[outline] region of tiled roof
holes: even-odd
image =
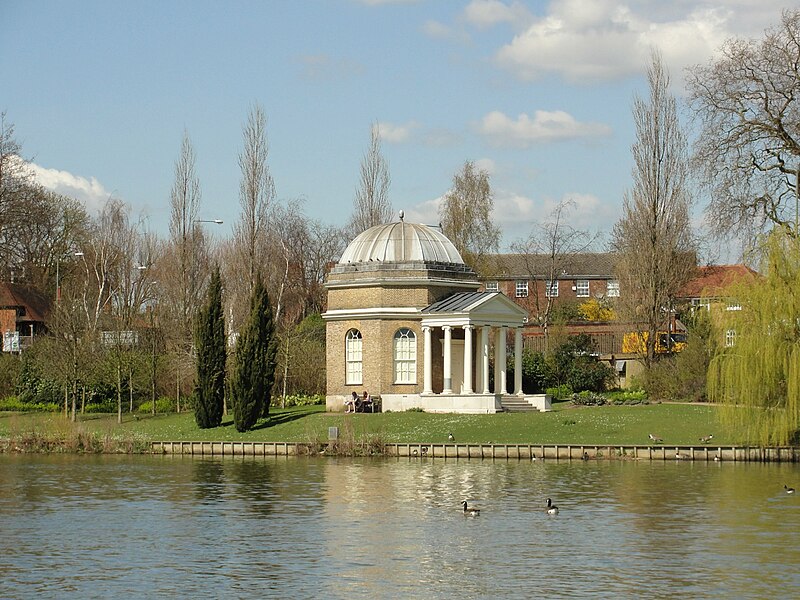
[[[549,278],[553,259],[549,255],[531,254],[498,254],[490,256],[487,262],[489,266],[481,275],[481,279],[505,278],[510,279]],[[579,253],[558,258],[558,273],[557,278],[564,279],[584,278],[589,279],[614,279],[616,261],[613,253]]]
[[[0,282],[0,308],[9,308],[24,307],[26,313],[23,319],[25,321],[44,322],[49,314],[51,304],[49,299],[36,289],[18,284]]]
[[[724,288],[745,278],[759,277],[758,273],[743,264],[717,265],[697,267],[697,273],[679,292],[678,297],[685,298],[717,297],[724,294]]]

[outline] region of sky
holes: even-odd
[[[504,249],[533,232],[561,200],[571,202],[570,223],[578,229],[607,235],[621,215],[623,195],[631,182],[631,145],[636,138],[630,110],[634,95],[647,96],[644,71],[652,48],[658,48],[672,76],[673,91],[683,104],[685,68],[712,60],[726,38],[760,38],[790,4],[771,0],[555,0],[551,2],[507,0],[432,0],[96,1],[0,0],[0,104],[40,182],[47,188],[81,199],[92,213],[110,197],[124,200],[152,231],[167,236],[170,192],[184,132],[188,133],[197,156],[196,171],[202,190],[200,218],[224,220],[215,235],[227,236],[240,215],[238,154],[242,151],[242,127],[253,104],[260,104],[268,118],[269,164],[279,202],[303,200],[307,216],[337,227],[348,220],[372,126],[378,125],[391,177],[390,200],[396,212],[403,209],[407,221],[438,224],[438,204],[467,159],[489,172],[494,198],[493,220],[502,229]],[[697,195],[695,218],[700,225],[704,197]]]

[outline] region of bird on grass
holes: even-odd
[[[795,491],[795,489],[786,485],[784,485],[784,488],[787,494],[793,494]]]
[[[713,438],[713,434],[711,434],[702,437],[698,439],[702,442],[700,443],[706,444],[710,442]]]
[[[468,507],[468,503],[466,500],[462,502],[464,516],[480,516],[480,509],[472,507]]]
[[[654,434],[648,434],[649,439],[656,444],[663,443],[663,439],[661,437],[653,435]]]
[[[547,513],[553,515],[557,515],[559,512],[559,507],[553,504],[551,498],[547,498]]]
[[[450,442],[454,442],[455,440],[455,439],[452,433],[449,433],[448,435],[448,439]]]

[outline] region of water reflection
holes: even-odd
[[[236,597],[476,598],[585,597],[599,598],[680,597],[774,597],[776,589],[799,589],[800,552],[793,541],[800,525],[800,498],[783,494],[783,483],[798,484],[798,466],[718,463],[403,460],[271,458],[0,456],[0,597],[169,596]],[[483,509],[479,518],[463,518],[460,503],[464,498]],[[545,514],[546,497],[552,497],[562,510],[556,518]]]

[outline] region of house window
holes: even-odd
[[[736,340],[736,331],[733,329],[728,329],[725,333],[725,347],[734,347]]]
[[[607,297],[620,297],[620,288],[618,280],[609,280],[607,283]]]
[[[726,308],[727,311],[741,311],[742,309],[741,305],[737,303],[729,303]]]
[[[587,280],[578,280],[576,283],[576,297],[590,297],[589,281]]]
[[[528,296],[528,280],[516,280],[515,294],[517,298],[526,297]]]
[[[355,329],[350,329],[346,335],[346,346],[345,350],[346,362],[346,379],[345,383],[348,385],[359,385],[363,383],[362,374],[362,352],[363,342],[361,332]]]
[[[546,283],[545,289],[545,293],[546,297],[551,298],[558,297],[559,291],[558,284],[559,284],[558,280],[553,280]]]
[[[485,290],[488,291],[494,292],[499,291],[499,285],[497,281],[490,281],[485,283]]]
[[[395,383],[400,384],[411,384],[416,383],[416,336],[413,331],[407,328],[403,328],[398,330],[394,337],[394,353],[395,375]]]

